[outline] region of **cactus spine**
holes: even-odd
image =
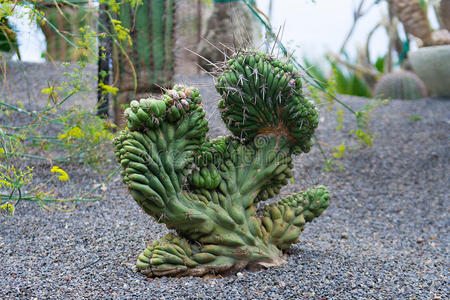
[[[293,66],[261,53],[247,52],[237,54],[222,67],[216,87],[223,99],[218,103],[224,120],[233,135],[211,139],[205,137],[209,127],[197,88],[177,86],[165,93],[161,99],[148,99],[133,100],[124,113],[129,127],[114,140],[116,157],[123,169],[121,175],[133,198],[144,211],[177,232],[152,243],[138,256],[137,267],[146,276],[199,276],[209,273],[228,273],[245,267],[260,268],[283,264],[282,252],[297,240],[306,223],[319,216],[329,204],[328,190],[321,186],[295,194],[266,206],[259,215],[256,209],[258,202],[268,199],[278,193],[292,175],[292,155],[308,152],[311,146],[311,138],[318,124],[318,111],[311,102],[304,97],[301,87],[301,78]]]
[[[413,100],[423,98],[427,96],[427,91],[425,85],[421,79],[415,74],[411,72],[403,71],[399,71],[401,72],[389,73],[383,76],[375,86],[375,94],[377,98],[389,98],[394,99]]]

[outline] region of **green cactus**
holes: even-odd
[[[223,98],[219,103],[223,121],[234,135],[210,139],[205,137],[209,127],[197,88],[177,86],[166,92],[161,100],[153,99],[133,100],[125,111],[128,127],[114,140],[116,156],[123,169],[121,175],[131,195],[144,211],[177,232],[178,236],[171,233],[153,243],[138,256],[137,267],[146,276],[199,276],[209,273],[228,273],[245,267],[254,268],[274,266],[283,263],[282,252],[296,242],[306,223],[320,215],[329,204],[329,194],[323,186],[289,196],[266,206],[258,213],[257,204],[279,193],[282,186],[287,185],[293,166],[291,156],[310,151],[311,139],[318,124],[318,111],[310,101],[305,98],[301,88],[301,77],[292,66],[261,53],[245,52],[236,55],[225,64],[215,86]]]
[[[146,93],[151,89],[159,89],[159,86],[165,86],[170,82],[173,75],[173,37],[174,31],[173,16],[175,8],[174,0],[152,1],[144,1],[139,5],[133,8],[129,2],[123,2],[120,6],[120,12],[117,17],[125,28],[130,29],[130,34],[132,41],[132,45],[123,44],[128,58],[126,58],[119,49],[115,49],[117,52],[115,61],[120,71],[120,75],[118,84],[120,91],[125,93],[134,90],[134,81],[132,71],[131,71],[129,58],[134,65],[137,75],[137,89],[135,94]]]
[[[425,85],[421,79],[415,74],[411,72],[405,71],[401,71],[399,72],[389,73],[383,76],[378,82],[375,87],[375,92],[376,98],[389,98],[394,99],[413,100],[423,98],[427,96],[427,91]]]
[[[114,107],[116,122],[121,124],[122,106],[129,103],[133,98],[145,95],[150,91],[159,91],[161,86],[165,87],[170,85],[174,72],[174,60],[173,51],[174,41],[173,37],[174,31],[173,17],[176,6],[174,0],[151,0],[142,2],[135,7],[128,1],[123,1],[120,6],[120,10],[116,17],[121,23],[122,26],[130,30],[129,33],[133,44],[122,43],[123,51],[117,47],[114,48],[114,70],[118,70],[118,80],[117,85],[119,92],[116,97]],[[136,74],[133,73],[130,63],[133,64]]]

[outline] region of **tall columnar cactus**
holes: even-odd
[[[174,26],[173,16],[175,7],[174,0],[150,0],[133,7],[129,1],[122,2],[117,17],[122,26],[130,30],[130,35],[132,42],[132,46],[123,42],[123,49],[115,48],[114,63],[114,70],[117,70],[119,93],[117,97],[115,106],[116,122],[120,123],[117,117],[121,112],[121,106],[130,102],[134,97],[144,95],[151,90],[159,90],[161,86],[166,86],[171,82],[174,71],[173,54],[173,43]],[[137,83],[135,79],[130,63],[133,64],[136,75]],[[138,86],[135,90],[135,82]]]
[[[425,85],[421,79],[415,74],[411,72],[403,71],[398,72],[390,73],[383,76],[375,86],[375,93],[376,97],[381,98],[401,99],[406,100],[411,100],[423,98],[427,96],[427,91]]]
[[[149,99],[134,100],[124,112],[129,126],[115,140],[115,153],[123,169],[121,173],[131,195],[144,211],[177,232],[178,236],[172,233],[154,242],[138,256],[137,267],[146,276],[200,276],[206,273],[226,273],[246,267],[257,268],[283,264],[282,252],[295,242],[307,223],[322,213],[329,203],[329,194],[322,185],[307,191],[294,194],[266,206],[257,213],[257,203],[275,196],[292,176],[292,156],[309,151],[312,144],[311,139],[318,124],[318,112],[312,103],[304,97],[300,75],[292,66],[261,53],[247,52],[237,55],[224,64],[216,86],[223,99],[218,102],[223,120],[233,135],[211,139],[205,137],[209,127],[197,88],[177,86],[165,93],[162,100]]]

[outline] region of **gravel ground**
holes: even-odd
[[[328,187],[331,197],[331,204],[321,217],[308,225],[299,242],[289,249],[285,265],[254,273],[243,271],[225,278],[168,278],[148,279],[132,270],[136,257],[151,241],[164,235],[168,231],[142,212],[127,193],[117,175],[107,186],[107,198],[94,203],[79,204],[73,212],[44,212],[32,203],[21,203],[14,217],[2,219],[0,229],[0,298],[62,298],[217,299],[307,299],[448,299],[450,295],[449,286],[448,183],[450,115],[449,102],[443,99],[424,99],[416,102],[392,100],[389,105],[381,106],[373,118],[372,129],[378,136],[373,147],[347,151],[341,161],[343,171],[323,172],[324,162],[317,148],[296,159],[295,183],[285,188],[282,193],[299,191],[321,183]],[[215,109],[216,95],[208,76],[177,78],[200,86],[210,121],[211,134],[215,136],[226,132]],[[336,133],[333,117],[324,111],[318,134],[319,139],[331,145],[338,145],[353,124],[352,118],[345,118],[345,130]],[[82,166],[65,166],[76,187],[90,187],[102,177]],[[34,164],[37,174],[36,181],[44,181],[48,176],[49,165],[45,163]],[[371,100],[346,97],[344,101],[354,107],[360,107]],[[61,185],[60,189],[69,196],[72,191],[68,185]],[[413,121],[410,116],[421,116],[421,120]]]

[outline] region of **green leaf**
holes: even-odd
[[[368,86],[364,79],[360,78],[355,74],[352,74],[353,79],[351,91],[351,95],[361,96],[362,97],[370,98],[373,96],[372,95]]]
[[[377,58],[376,63],[375,61],[375,66],[377,70],[381,73],[385,72],[384,71],[385,58],[384,56],[382,57]]]
[[[424,0],[418,0],[421,8],[424,9],[426,9],[427,5],[426,1]]]

